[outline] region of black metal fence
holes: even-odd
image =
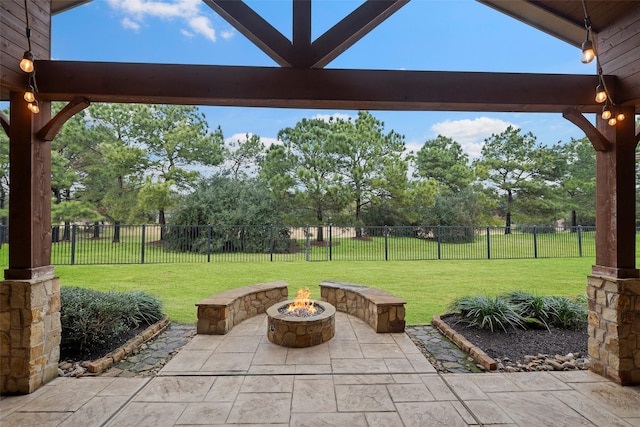
[[[390,261],[413,260],[454,260],[595,257],[595,227],[589,227],[502,227],[442,227],[438,226],[366,227],[340,226],[336,225],[296,227],[271,225],[263,226],[179,226],[140,225],[70,225],[52,227],[52,264],[59,265],[173,263],[234,262],[262,261],[267,262],[298,261]],[[7,227],[0,226],[0,242],[6,242]]]

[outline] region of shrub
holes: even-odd
[[[461,322],[484,329],[489,329],[493,332],[495,328],[499,327],[506,332],[507,326],[524,328],[523,320],[514,307],[506,298],[499,296],[494,297],[480,296],[467,296],[455,300],[449,308],[456,312],[459,312],[462,317]]]
[[[151,324],[162,317],[162,304],[157,298],[143,292],[123,293],[112,292],[104,293],[92,290],[72,287],[61,287],[61,314],[62,336],[61,347],[70,352],[80,354],[89,354],[92,348],[104,346],[133,328],[143,325]]]
[[[585,328],[588,318],[587,306],[578,300],[572,300],[566,297],[548,297],[551,313],[551,324],[560,328],[573,329]]]
[[[512,303],[514,308],[523,319],[526,324],[536,327],[543,327],[549,330],[549,323],[552,312],[552,306],[549,297],[544,297],[538,296],[528,293],[517,291],[515,291],[504,295],[507,300]]]

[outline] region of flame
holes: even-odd
[[[297,293],[293,303],[289,304],[287,311],[290,313],[295,313],[306,312],[310,314],[315,314],[316,310],[313,302],[311,299],[311,291],[307,288],[302,288],[297,291]]]

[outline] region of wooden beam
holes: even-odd
[[[579,127],[585,134],[596,151],[606,151],[611,148],[611,144],[601,132],[578,111],[572,107],[563,112],[563,117]]]
[[[562,112],[568,108],[574,108],[582,112],[599,112],[602,106],[595,102],[592,95],[599,78],[594,75],[567,75],[511,73],[489,73],[383,70],[308,69],[161,64],[106,63],[59,61],[37,61],[39,96],[50,101],[68,101],[77,96],[83,96],[94,102],[141,103],[164,103],[168,104],[330,109],[422,111]],[[613,88],[616,81],[612,79],[606,82]]]
[[[359,40],[403,6],[409,2],[409,0],[368,0],[350,14],[315,40],[312,45],[313,55],[313,61],[312,66],[315,68],[322,68]]]
[[[61,110],[50,120],[46,124],[37,134],[39,138],[45,141],[52,141],[57,135],[65,123],[76,114],[85,109],[90,105],[90,101],[83,97],[75,97]]]
[[[203,2],[213,9],[217,13],[262,50],[279,65],[285,67],[292,67],[292,43],[281,33],[241,0],[203,0]]]
[[[293,0],[293,66],[297,68],[310,68],[312,58],[311,51],[311,0]]]
[[[0,124],[4,130],[7,135],[8,137],[10,133],[10,120],[8,116],[1,111],[0,112]]]
[[[578,23],[574,22],[556,14],[546,9],[537,2],[528,0],[477,0],[478,2],[495,9],[500,12],[562,40],[578,48],[580,48],[585,39],[586,32],[582,21]],[[594,37],[598,35],[592,30]]]

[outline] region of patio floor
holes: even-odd
[[[266,337],[266,316],[262,315],[246,320],[224,336],[196,335],[155,377],[139,378],[106,377],[59,378],[27,396],[3,397],[0,401],[0,424],[10,426],[132,426],[217,425],[322,426],[457,426],[480,425],[521,426],[640,426],[640,387],[622,387],[587,371],[525,373],[439,374],[405,334],[377,334],[361,320],[343,313],[336,313],[336,336],[326,344],[304,349],[288,349],[271,344]]]

